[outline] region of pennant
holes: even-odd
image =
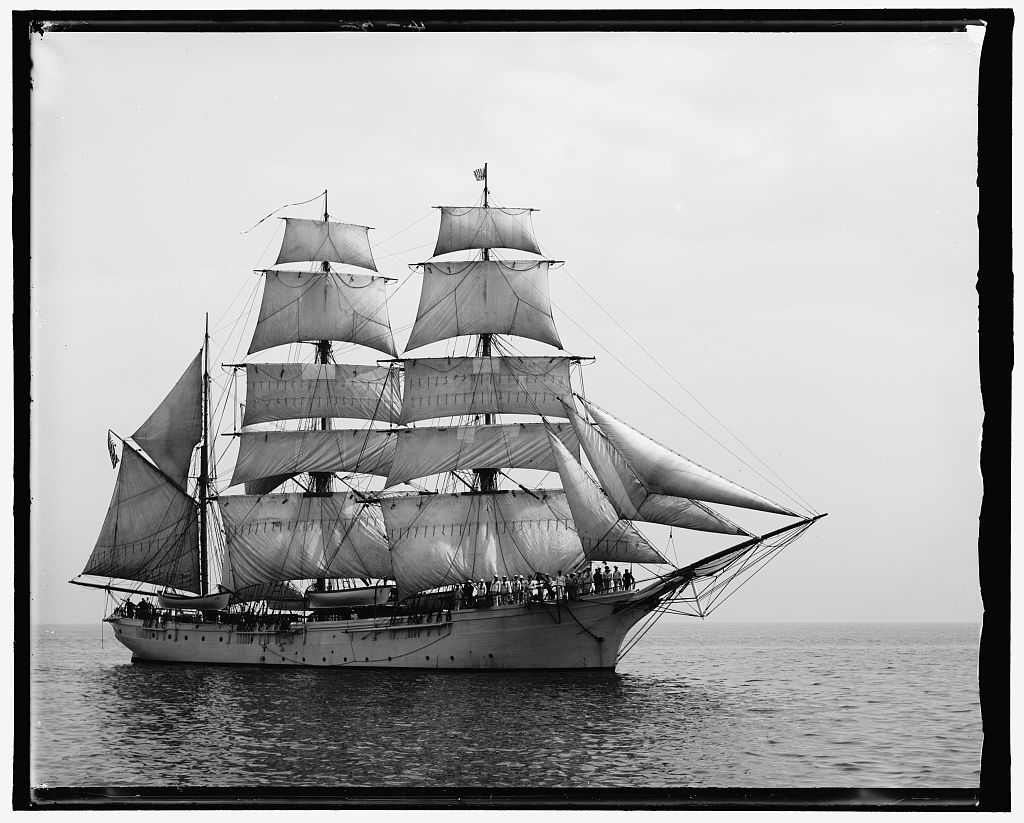
[[[486,177],[486,173],[484,168],[474,170],[474,176],[477,181],[485,181]]]
[[[114,442],[112,432],[108,430],[108,449],[112,465],[112,468],[116,468],[119,461],[117,456]]]

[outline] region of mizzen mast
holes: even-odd
[[[203,370],[202,383],[202,433],[200,459],[200,472],[198,486],[199,508],[199,533],[198,537],[199,561],[199,595],[207,595],[209,586],[207,521],[209,497],[209,436],[210,414],[209,403],[210,385],[209,362],[209,325],[207,312],[205,321]]]

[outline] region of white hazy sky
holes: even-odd
[[[276,219],[240,233],[275,208],[329,190],[332,217],[371,226],[380,273],[401,279],[432,251],[439,204],[471,204],[480,194],[471,171],[488,161],[493,195],[502,205],[538,207],[533,224],[546,253],[567,263],[551,275],[557,322],[567,350],[599,357],[584,373],[588,396],[679,451],[773,498],[783,497],[704,431],[756,466],[719,420],[826,517],[715,614],[722,620],[978,620],[977,527],[982,488],[977,462],[982,415],[977,362],[976,104],[980,42],[969,34],[703,34],[49,34],[34,40],[32,116],[32,552],[33,618],[50,623],[100,619],[104,595],[66,584],[83,568],[102,523],[114,480],[105,443],[108,427],[126,436],[146,418],[201,345],[204,312],[210,313],[217,362],[238,362],[229,329],[258,282],[251,269],[272,264],[280,237]],[[390,303],[400,348],[414,315],[420,276],[413,275]],[[675,532],[680,561],[723,545]],[[285,213],[315,217],[317,203]]]

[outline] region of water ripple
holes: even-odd
[[[132,666],[127,652],[109,637],[100,650],[95,626],[40,627],[33,640],[32,739],[34,785],[479,786],[588,787],[748,786],[753,787],[820,786],[977,787],[982,736],[977,687],[977,627],[969,625],[733,625],[661,623],[622,663],[618,672],[497,673]]]

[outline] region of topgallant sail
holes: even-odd
[[[464,207],[443,206],[432,259],[412,267],[423,275],[419,306],[403,356],[399,359],[388,311],[389,279],[378,274],[367,227],[331,220],[325,191],[322,219],[284,218],[284,237],[274,269],[263,270],[263,294],[247,355],[287,346],[292,354],[309,345],[313,358],[226,365],[232,375],[244,376],[244,403],[227,433],[237,448],[231,478],[220,488],[211,420],[210,334],[165,399],[122,446],[114,492],[92,554],[75,583],[106,588],[119,603],[107,620],[135,660],[285,666],[456,668],[613,668],[644,627],[670,609],[704,617],[721,601],[723,592],[754,573],[823,515],[796,511],[744,487],[662,445],[579,392],[581,359],[565,351],[553,316],[548,277],[558,262],[544,258],[533,231],[532,209],[492,206],[485,167],[474,174],[483,182],[482,203]],[[644,522],[721,535],[733,545],[677,567],[642,532]],[[763,534],[751,531],[715,509],[721,505],[775,515],[784,521]],[[466,354],[431,357],[409,354],[428,344],[470,338]],[[338,362],[333,347],[340,342],[367,352],[370,364]],[[535,340],[551,349],[540,355],[521,355],[507,337]],[[523,475],[558,478],[558,485],[518,482]],[[226,386],[217,409],[235,408]]]

